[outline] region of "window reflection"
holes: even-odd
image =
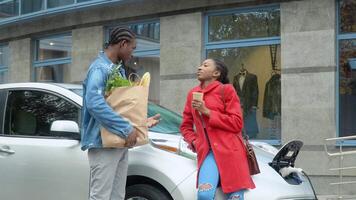
[[[37,54],[37,59],[35,60],[41,61],[49,59],[64,58],[69,57],[71,56],[72,46],[72,36],[70,35],[63,35],[65,36],[61,36],[48,38],[37,40],[37,49],[38,47]]]
[[[271,45],[269,46],[248,47],[240,48],[231,48],[208,50],[208,58],[216,58],[224,61],[227,65],[229,69],[229,77],[230,81],[234,86],[240,99],[242,108],[243,108],[245,132],[253,139],[281,139],[281,86],[280,63],[280,45]]]
[[[43,0],[22,0],[21,3],[21,14],[25,14],[34,12],[39,11],[44,9],[44,7]]]
[[[339,89],[340,97],[339,101],[340,110],[339,108],[340,116],[340,130],[339,132],[340,136],[348,136],[354,134],[356,131],[356,124],[354,123],[356,119],[356,104],[355,106],[356,98],[356,39],[351,40],[341,40],[339,43],[339,49],[340,53],[339,64],[340,68],[339,73]]]
[[[75,3],[74,2],[74,0],[47,0],[47,7],[49,8],[53,8],[67,5]]]
[[[69,73],[70,73],[68,64],[59,64],[57,65],[52,65],[41,67],[35,67],[35,81],[40,82],[54,82],[58,83],[67,82],[70,80],[66,80],[70,77]]]
[[[11,1],[0,1],[0,20],[4,19],[9,17],[18,16],[19,12],[19,0],[15,0]]]
[[[280,14],[279,9],[268,11],[259,11],[240,13],[235,13],[223,15],[209,16],[209,30],[208,35],[209,42],[244,39],[279,36],[280,34]]]
[[[55,95],[39,91],[13,91],[9,93],[9,99],[6,114],[6,131],[14,135],[39,136],[46,136],[67,137],[69,133],[54,133],[50,131],[50,127],[53,121],[58,120],[69,120],[77,122],[79,125],[79,114],[80,110],[75,105],[60,97]]]
[[[356,32],[356,1],[354,0],[341,0],[340,3],[340,32],[343,33],[352,32]]]

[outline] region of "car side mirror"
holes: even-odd
[[[80,139],[80,135],[79,128],[78,124],[74,121],[68,120],[56,120],[52,122],[50,129],[52,135],[54,136],[63,137],[67,137],[78,140]]]

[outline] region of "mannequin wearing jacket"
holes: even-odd
[[[229,84],[222,85],[228,83],[227,74],[227,68],[223,62],[213,59],[206,59],[198,69],[197,76],[201,84],[195,87],[188,93],[183,115],[183,121],[181,125],[181,131],[185,140],[190,146],[192,150],[197,152],[199,173],[198,174],[198,200],[209,199],[214,199],[216,188],[220,182],[223,192],[229,196],[229,199],[238,199],[243,200],[243,191],[247,189],[253,189],[255,186],[250,175],[244,145],[242,138],[241,132],[243,124],[240,103],[233,86]],[[203,93],[203,100],[193,100],[193,92],[198,92]]]
[[[244,122],[246,134],[248,134],[250,138],[255,138],[259,132],[256,117],[256,111],[258,103],[258,97],[259,93],[257,77],[255,74],[249,73],[245,68],[241,68],[240,72],[234,77],[233,84],[235,89],[237,93],[240,98],[243,110]]]

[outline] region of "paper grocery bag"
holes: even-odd
[[[136,146],[147,144],[149,140],[148,139],[147,115],[148,95],[148,87],[142,86],[130,86],[126,87],[119,87],[114,89],[109,95],[106,99],[107,103],[121,116],[130,122],[134,127],[138,129],[139,134],[137,140]],[[110,132],[104,128],[101,128],[101,135],[103,147],[112,148],[120,148],[125,147],[125,141],[126,140],[115,134]]]

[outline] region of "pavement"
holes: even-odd
[[[338,196],[336,195],[317,195],[318,200],[343,200],[343,199],[347,200],[345,199],[350,200],[356,200],[356,196],[354,196],[344,195],[343,198],[338,198]]]

